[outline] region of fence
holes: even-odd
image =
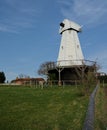
[[[66,86],[72,86],[72,85],[76,86],[81,85],[82,81],[81,83],[81,80],[61,80],[60,82],[60,86],[63,86],[61,87]],[[59,81],[57,80],[50,80],[48,81],[44,81],[43,83],[43,87],[45,87],[52,86],[50,87],[55,86],[59,86]],[[24,82],[23,85],[34,86],[35,86],[35,87],[40,85],[40,82],[34,82],[30,81],[28,82]]]

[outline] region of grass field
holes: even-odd
[[[107,85],[104,86],[100,85],[100,87],[97,93],[96,98],[95,113],[95,130],[107,130]]]
[[[88,96],[83,96],[79,91],[78,87],[63,87],[65,88],[60,87],[44,88],[45,89],[35,88],[14,86],[10,86],[6,87],[1,85],[0,90],[0,130],[81,130],[83,126],[84,121],[87,109],[89,98]]]

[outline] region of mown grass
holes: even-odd
[[[83,96],[79,91],[78,87],[72,86],[74,87],[63,87],[65,88],[60,87],[44,88],[45,89],[36,88],[12,86],[6,87],[2,86],[1,88],[0,86],[0,130],[81,130],[83,126],[84,121],[87,109],[89,98],[88,96]]]
[[[102,85],[100,85],[100,87],[96,95],[96,98],[95,103],[96,101],[95,106],[95,130],[106,130],[107,128],[107,96],[105,90],[106,89],[107,91],[107,87]]]

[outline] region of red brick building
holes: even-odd
[[[43,78],[16,78],[16,79],[11,81],[11,83],[13,83],[17,85],[35,85],[39,84],[40,81],[46,82],[45,81]]]

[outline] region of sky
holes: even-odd
[[[40,77],[37,72],[41,64],[47,61],[57,61],[61,38],[61,36],[59,33],[59,25],[64,19],[68,19],[77,23],[82,26],[82,31],[79,35],[81,46],[85,59],[89,60],[93,60],[97,62],[100,66],[100,71],[107,73],[107,0],[50,0],[0,0],[0,71],[4,71],[7,81],[10,81],[22,74],[27,76],[34,77]]]

